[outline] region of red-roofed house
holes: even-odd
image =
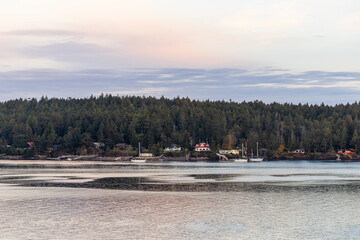
[[[196,144],[195,149],[195,151],[210,151],[210,145],[206,143],[198,143],[200,144]]]
[[[26,145],[26,147],[30,149],[31,148],[33,148],[34,144],[33,142],[27,142]]]

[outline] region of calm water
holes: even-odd
[[[291,162],[233,163],[181,163],[131,164],[84,162],[80,163],[72,162],[0,161],[0,239],[170,239],[360,239],[360,162],[309,162],[303,161]]]

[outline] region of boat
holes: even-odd
[[[351,149],[342,149],[337,152],[337,154],[340,154],[338,155],[343,154],[341,155],[346,156],[351,159],[352,159],[352,155],[355,153],[355,149],[349,148]],[[340,157],[337,157],[337,161],[338,160],[340,159],[341,161]]]
[[[146,159],[143,159],[139,157],[137,157],[132,159],[131,158],[131,162],[136,163],[145,163],[146,161]]]
[[[259,162],[263,161],[263,158],[257,157],[253,157],[255,158],[250,158],[249,161],[254,162]]]
[[[255,156],[254,158],[252,153],[252,157],[248,160],[252,162],[257,162],[264,161],[262,160],[264,159],[259,157],[258,146],[258,141],[257,144],[257,153],[256,158]]]
[[[237,162],[248,162],[248,159],[246,158],[234,158],[236,159],[231,159],[232,161]]]
[[[242,154],[241,158],[238,158],[232,159],[232,161],[237,162],[248,162],[248,158],[244,156],[244,146],[242,143],[242,151],[241,149]]]
[[[142,156],[141,151],[141,146],[139,141],[139,156],[131,159],[130,161],[134,163],[145,163],[147,159],[147,156]]]

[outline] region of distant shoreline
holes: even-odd
[[[38,157],[40,156],[31,157],[4,155],[0,157],[0,161],[42,161],[65,162],[99,162],[130,163],[131,156],[124,157],[123,158],[115,157],[87,156],[86,155],[71,159],[46,157]],[[337,157],[330,154],[317,154],[315,155],[307,155],[297,156],[287,155],[268,157],[264,158],[264,161],[322,161],[337,160]],[[232,162],[231,160],[223,161],[216,159],[206,157],[198,158],[192,158],[188,159],[185,157],[166,157],[161,161],[153,160],[149,160],[148,163],[157,162],[219,162]],[[355,155],[352,159],[345,157],[341,157],[341,161],[360,161],[360,157]]]

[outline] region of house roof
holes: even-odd
[[[198,143],[200,144],[196,144],[195,148],[210,148],[210,145],[206,143]]]

